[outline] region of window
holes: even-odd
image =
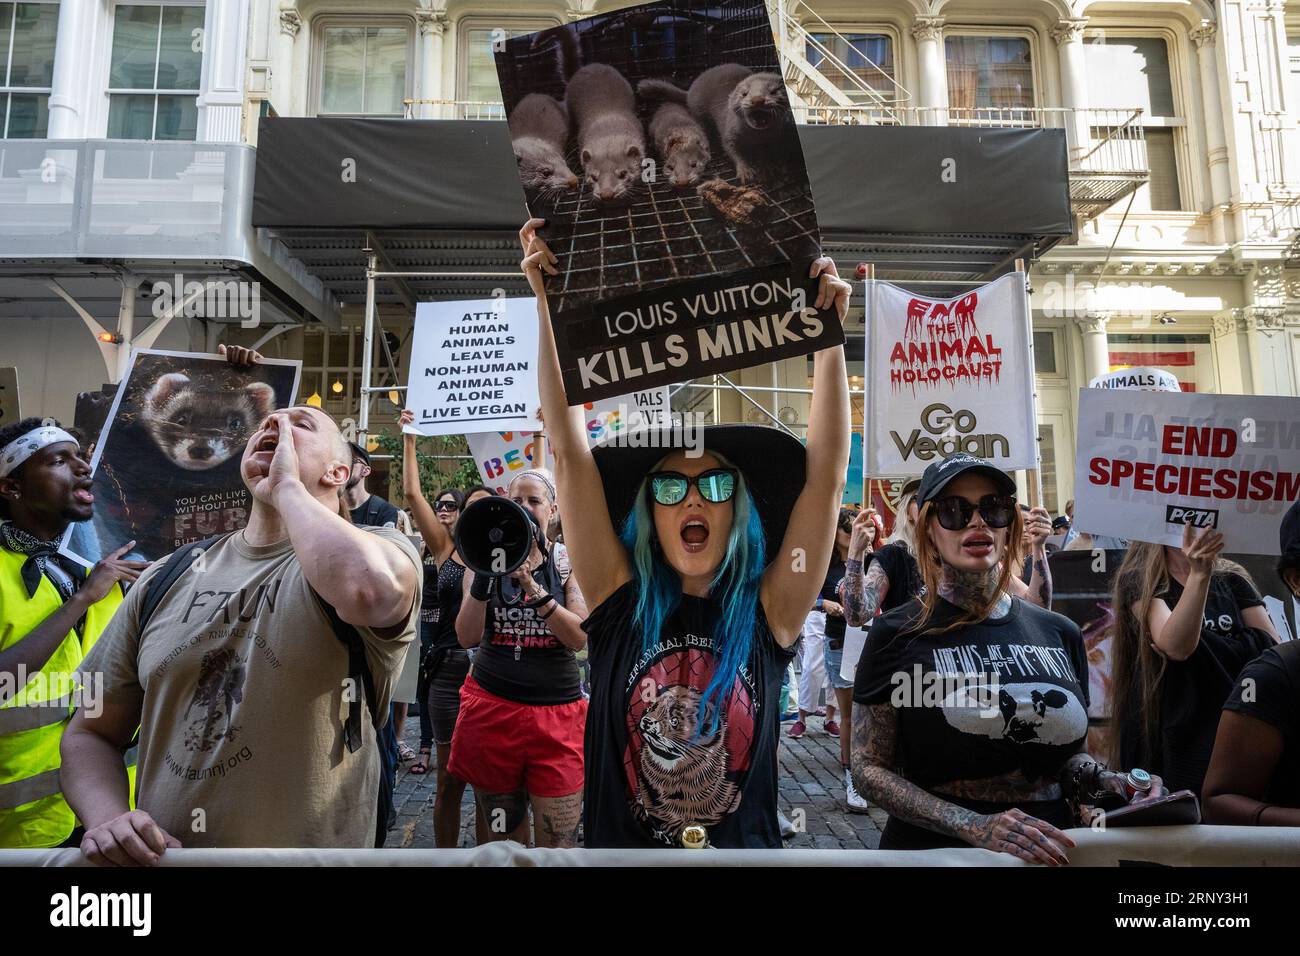
[[[320,32],[320,71],[318,115],[402,116],[404,111],[403,101],[409,94],[410,65],[412,58],[413,32],[409,19],[395,19],[362,21],[333,17],[323,22]]]
[[[1294,115],[1300,112],[1300,36],[1294,35],[1288,35],[1288,44],[1290,71],[1290,101],[1287,105],[1290,113]]]
[[[152,140],[195,140],[197,136],[197,104],[202,66],[204,7],[200,5],[119,4],[115,7],[109,81],[109,112],[107,136],[112,139]]]
[[[1019,37],[971,35],[945,36],[949,107],[959,110],[979,108],[1032,109],[1035,104],[1031,47],[1028,39]]]
[[[461,21],[458,32],[460,46],[458,61],[461,65],[457,89],[457,99],[471,103],[486,103],[494,105],[483,107],[464,106],[458,118],[487,119],[504,119],[504,110],[500,105],[502,97],[493,54],[493,40],[504,40],[546,29],[559,24],[554,20],[513,21],[510,27],[502,27],[500,20],[468,19]]]
[[[860,91],[864,85],[892,97],[895,93],[895,67],[892,38],[882,34],[851,32],[847,33],[810,33],[805,52],[806,59],[837,87],[849,92]]]
[[[1089,106],[1094,109],[1123,110],[1141,108],[1147,163],[1150,173],[1150,183],[1139,189],[1134,207],[1158,211],[1184,209],[1179,181],[1177,155],[1185,120],[1177,112],[1167,41],[1163,37],[1119,36],[1106,35],[1088,39],[1085,45]]]
[[[1208,334],[1112,334],[1108,338],[1110,372],[1127,368],[1146,366],[1164,369],[1177,377],[1183,392],[1212,392],[1216,390],[1211,339]]]
[[[1035,370],[1036,375],[1058,375],[1058,370],[1055,349],[1056,336],[1051,330],[1035,330],[1032,334],[1032,340]]]
[[[51,91],[58,16],[58,4],[42,2],[0,2],[0,138],[45,138],[48,130],[48,102]]]

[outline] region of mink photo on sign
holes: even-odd
[[[810,264],[820,253],[820,237],[809,181],[764,3],[754,0],[672,0],[637,6],[495,43],[495,59],[516,160],[531,215],[546,220],[539,233],[556,257],[558,274],[545,276],[545,287],[568,399],[575,404],[811,352],[843,343],[843,331],[832,310],[814,310],[817,282],[808,278]]]
[[[251,503],[239,469],[248,439],[270,412],[293,405],[302,362],[266,359],[250,367],[232,367],[223,356],[143,350],[136,353],[129,374],[117,393],[97,442],[93,462],[94,515],[92,520],[71,525],[61,544],[61,552],[88,566],[132,539],[137,544],[127,557],[153,561],[187,544],[244,527]]]

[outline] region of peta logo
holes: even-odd
[[[50,925],[56,927],[131,927],[134,936],[148,936],[151,931],[151,893],[82,893],[75,884],[68,893],[56,893],[51,898]]]
[[[1216,528],[1219,514],[1219,510],[1198,509],[1174,505],[1168,505],[1166,509],[1166,523],[1182,526],[1190,522],[1193,527],[1201,529]]]

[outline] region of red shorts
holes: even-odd
[[[527,705],[506,700],[486,691],[469,675],[460,689],[460,709],[452,739],[448,772],[484,793],[501,794],[525,790],[532,796],[551,798],[569,795],[583,789],[585,719],[588,705],[585,699],[558,705]]]

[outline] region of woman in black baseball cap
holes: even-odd
[[[1023,525],[1012,479],[986,461],[962,453],[927,467],[917,492],[916,557],[927,589],[919,598],[875,620],[855,681],[852,762],[858,792],[891,814],[881,839],[881,849],[915,849],[969,845],[1013,854],[1029,861],[1055,865],[1068,862],[1066,850],[1074,845],[1063,829],[1072,826],[1079,802],[1094,806],[1105,793],[1128,800],[1125,778],[1106,771],[1082,750],[1088,729],[1087,659],[1081,632],[1070,620],[1007,594],[1012,574],[1008,545],[1020,541]],[[1159,779],[1137,777],[1145,796],[1161,792]]]
[[[697,431],[702,443],[682,447],[689,431],[638,433],[630,440],[589,450],[581,416],[567,406],[541,275],[556,274],[556,260],[535,232],[541,221],[532,219],[519,233],[526,255],[522,265],[538,301],[540,390],[573,568],[592,609],[586,623],[593,687],[586,728],[585,844],[594,847],[714,846],[779,848],[776,756],[781,680],[830,560],[848,456],[849,407],[843,347],[817,352],[806,448],[778,429],[753,426],[714,426]],[[823,257],[809,271],[820,283],[812,307],[846,315],[850,288]]]

